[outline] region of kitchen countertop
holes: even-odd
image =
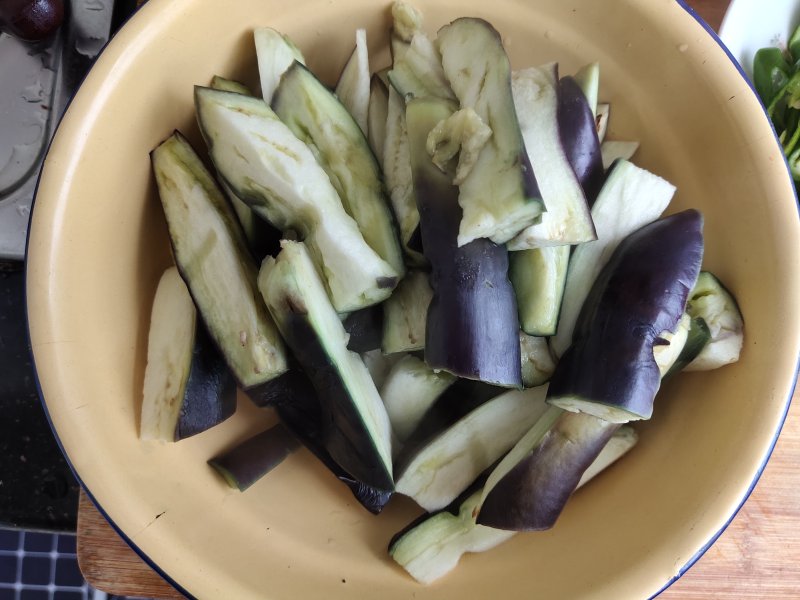
[[[770,598],[796,598],[800,596],[800,470],[800,399],[795,389],[794,401],[771,459],[752,495],[733,521],[716,542],[687,573],[660,596],[666,600]],[[96,587],[113,593],[168,598],[182,597],[147,566],[118,536],[85,496],[81,498],[78,527],[78,556],[84,575]],[[688,0],[688,4],[713,27],[717,30],[730,0]]]

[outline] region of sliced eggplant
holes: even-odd
[[[403,99],[391,85],[388,90],[387,120],[383,156],[383,170],[386,187],[389,193],[392,206],[398,225],[401,243],[406,254],[413,264],[420,265],[426,262],[419,249],[411,248],[411,241],[419,227],[419,214],[413,187],[406,117],[406,107]]]
[[[455,382],[456,378],[445,372],[435,372],[420,359],[412,355],[406,355],[395,364],[389,372],[381,388],[381,395],[394,431],[399,441],[404,442],[415,430],[426,413],[441,394]]]
[[[324,274],[326,287],[336,310],[340,312],[349,312],[380,302],[390,295],[398,280],[398,272],[377,255],[364,240],[355,221],[347,214],[330,180],[307,145],[300,141],[263,101],[237,94],[196,87],[195,98],[200,126],[217,170],[238,196],[247,202],[257,213],[282,222],[273,222],[280,230],[293,229],[305,240],[320,272]]]
[[[514,72],[512,79],[512,91],[517,114],[528,157],[534,172],[540,174],[537,179],[542,199],[547,209],[539,223],[529,226],[508,242],[508,249],[513,251],[539,247],[581,243],[593,240],[597,237],[585,195],[562,144],[558,115],[558,68],[555,62],[540,67]]]
[[[542,337],[531,336],[520,330],[521,365],[522,379],[524,388],[531,388],[539,386],[549,381],[555,368],[555,363],[552,358],[546,338]]]
[[[674,195],[675,187],[659,177],[626,161],[618,161],[611,171],[592,209],[592,216],[598,235],[598,241],[576,247],[570,259],[564,293],[556,335],[551,338],[551,348],[556,356],[561,356],[572,342],[573,330],[582,306],[597,276],[619,243],[631,233],[658,218],[668,205]]]
[[[604,183],[605,173],[603,168],[600,141],[597,130],[597,122],[585,94],[574,78],[567,76],[560,80],[558,86],[558,117],[561,142],[569,162],[584,192],[588,206],[592,208]],[[602,236],[601,230],[596,229],[598,236]]]
[[[480,238],[488,238],[499,244],[505,243],[527,227],[539,221],[544,208],[536,179],[530,164],[516,114],[511,88],[511,68],[499,34],[488,22],[474,18],[460,18],[440,29],[435,43],[441,55],[444,72],[462,108],[473,108],[492,131],[492,142],[483,148],[475,165],[466,179],[459,187],[459,203],[463,212],[458,238],[458,247]]]
[[[326,433],[326,450],[342,468],[364,484],[383,490],[392,491],[391,426],[379,394],[361,358],[346,348],[347,335],[338,316],[329,301],[322,282],[304,245],[299,242],[284,241],[277,259],[265,258],[259,277],[259,286],[267,306],[289,347],[311,381],[319,396],[324,426],[331,431]]]
[[[242,442],[231,449],[209,460],[208,464],[220,474],[229,486],[240,491],[244,491],[261,478],[276,467],[291,453],[299,446],[298,441],[282,425],[278,424]]]
[[[343,69],[336,86],[335,91],[337,97],[355,120],[365,137],[368,131],[368,116],[370,89],[370,71],[366,33],[366,29],[357,29],[355,48]]]
[[[266,382],[287,370],[287,364],[283,344],[274,323],[259,299],[256,284],[257,270],[233,210],[200,159],[183,136],[177,131],[150,154],[176,263],[208,330],[240,385],[245,389]]]
[[[273,29],[264,27],[255,29],[254,34],[254,39],[261,85],[262,97],[267,104],[271,103],[274,92],[277,88],[284,72],[296,61],[304,64],[304,57],[295,44],[286,36]]]
[[[431,161],[426,150],[427,135],[435,125],[453,113],[453,107],[447,101],[435,98],[412,99],[408,104],[406,117],[409,137],[414,187],[420,214],[420,225],[424,251],[432,267],[431,282],[433,297],[428,309],[425,349],[425,361],[434,369],[442,369],[459,376],[507,387],[521,387],[517,307],[513,289],[508,279],[508,251],[503,247],[485,239],[479,239],[460,247],[457,241],[461,212],[458,202],[458,189],[451,184],[452,173],[442,173]]]
[[[548,403],[565,409],[584,412],[617,423],[650,418],[656,393],[660,387],[661,372],[654,356],[654,346],[666,343],[662,336],[663,332],[675,332],[685,310],[688,297],[698,277],[703,254],[702,216],[696,210],[687,210],[646,225],[627,237],[618,247],[596,280],[583,306],[575,329],[574,340],[557,365],[549,386]]]
[[[388,88],[377,75],[373,75],[370,82],[370,93],[368,107],[368,123],[367,136],[368,142],[372,151],[380,165],[384,165],[384,145],[386,137],[386,132],[388,113],[388,103],[389,99]]]
[[[261,261],[264,257],[277,255],[280,248],[281,231],[265,219],[256,214],[249,205],[238,197],[228,185],[223,182],[221,186],[230,200],[240,222],[249,246],[257,262]],[[253,97],[251,90],[241,83],[223,78],[219,76],[213,76],[211,83],[212,89],[237,93]]]
[[[639,142],[633,141],[617,141],[607,140],[601,143],[601,150],[603,165],[604,169],[608,170],[615,161],[619,159],[630,160],[639,148]]]
[[[148,353],[144,379],[140,431],[140,438],[144,440],[177,441],[204,431],[230,417],[236,409],[236,389],[234,380],[200,320],[186,284],[174,266],[165,271],[160,280],[153,303],[148,341]]]
[[[417,31],[413,35],[404,51],[395,55],[392,68],[388,73],[388,78],[391,84],[403,98],[434,96],[455,101],[456,97],[451,89],[442,67],[442,62],[438,50],[424,32]]]
[[[427,314],[433,293],[427,272],[412,269],[400,283],[392,296],[383,303],[383,330],[381,346],[384,354],[422,350],[425,346]]]
[[[594,62],[584,66],[573,76],[576,82],[580,87],[585,96],[595,118],[597,114],[597,110],[599,91],[600,69],[599,63]]]
[[[514,289],[517,301],[521,328],[527,334],[537,336],[555,335],[563,297],[570,254],[570,246],[553,246],[510,253],[509,277]]]
[[[480,525],[515,531],[531,531],[548,529],[554,525],[569,497],[574,491],[584,472],[595,459],[619,426],[587,414],[562,412],[552,406],[542,418],[543,423],[537,423],[492,472],[484,487],[476,521]],[[555,422],[550,421],[555,416]]]
[[[506,453],[540,417],[547,409],[544,399],[546,391],[544,387],[523,391],[512,391],[502,394],[478,407],[434,439],[417,453],[399,473],[395,490],[412,498],[426,510],[431,511],[445,507],[463,492],[476,477]]]
[[[738,361],[743,344],[743,335],[744,321],[736,300],[715,276],[709,272],[702,272],[699,277],[696,285],[689,298],[687,312],[694,318],[701,318],[708,328],[710,339],[695,358],[686,367],[687,372],[714,369]]]
[[[383,305],[374,305],[349,314],[342,319],[343,326],[348,336],[347,348],[358,353],[362,353],[381,348],[383,334]]]
[[[401,277],[404,272],[404,263],[391,211],[383,189],[380,168],[359,126],[342,103],[302,64],[295,62],[284,74],[273,96],[272,107],[278,116],[298,138],[308,144],[336,190],[346,211],[356,222],[365,242]]]

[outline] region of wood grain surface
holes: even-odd
[[[784,428],[768,466],[751,496],[732,523],[705,555],[681,578],[658,598],[665,600],[692,600],[795,599],[800,598],[800,405],[800,395],[797,390]],[[176,599],[183,597],[144,563],[116,533],[86,497],[82,495],[79,509],[78,526],[78,560],[85,577],[94,587],[114,594]],[[714,28],[718,28],[728,4],[728,0],[690,0],[689,4]]]

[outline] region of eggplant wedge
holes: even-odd
[[[620,159],[629,160],[633,157],[639,147],[639,142],[633,141],[617,141],[607,140],[601,143],[601,151],[603,168],[607,170],[612,166],[614,162]]]
[[[295,61],[305,64],[304,57],[295,44],[286,36],[271,28],[255,28],[254,37],[262,95],[265,102],[269,105],[284,73]]]
[[[626,161],[618,161],[610,172],[592,209],[592,216],[598,235],[598,241],[577,246],[571,254],[556,335],[550,338],[551,348],[556,356],[561,356],[572,341],[574,328],[583,304],[599,273],[621,241],[636,230],[658,218],[670,203],[676,188],[663,179]]]
[[[616,423],[651,418],[654,398],[661,383],[661,372],[654,356],[654,346],[667,343],[662,336],[663,332],[674,332],[682,317],[691,291],[698,277],[703,254],[703,217],[695,210],[687,210],[646,225],[626,238],[618,247],[598,277],[584,304],[575,330],[574,341],[558,363],[550,383],[548,398],[550,404],[572,411],[581,411]]]
[[[463,212],[457,241],[459,247],[479,238],[487,238],[502,245],[527,227],[539,221],[544,208],[537,182],[527,154],[517,118],[511,87],[511,68],[499,33],[486,21],[473,18],[460,18],[440,29],[435,43],[441,55],[444,72],[462,108],[473,108],[492,131],[491,142],[483,147],[473,168],[459,188],[458,200]]]
[[[597,238],[586,196],[563,147],[558,117],[558,67],[555,62],[540,67],[514,72],[512,79],[513,97],[526,150],[534,172],[541,174],[537,180],[542,199],[547,209],[539,223],[529,226],[507,243],[508,249],[514,251],[540,247],[583,243]]]
[[[370,93],[370,73],[366,29],[356,29],[356,42],[354,50],[344,67],[335,88],[335,94],[356,122],[364,135],[368,134],[368,116]]]
[[[282,425],[278,424],[240,443],[233,448],[209,460],[208,464],[218,472],[229,486],[240,491],[244,491],[280,464],[291,453],[299,446],[298,442]]]
[[[201,130],[208,146],[211,158],[221,176],[237,195],[281,230],[293,229],[304,239],[320,272],[324,274],[326,287],[336,310],[340,312],[350,312],[380,302],[389,296],[397,283],[399,274],[366,243],[355,221],[347,214],[335,189],[309,147],[298,139],[263,101],[238,94],[195,87],[195,102]]]
[[[391,297],[382,304],[383,310],[383,330],[381,347],[385,354],[422,350],[425,346],[427,314],[433,293],[427,272],[412,269],[400,283]]]
[[[368,123],[367,136],[368,142],[376,158],[382,167],[384,163],[384,145],[386,137],[386,133],[388,113],[389,92],[387,87],[377,75],[373,75],[370,82],[370,92],[368,108]]]
[[[256,214],[249,205],[238,197],[228,185],[223,182],[221,186],[230,200],[240,222],[251,251],[259,264],[264,257],[277,255],[280,248],[281,231],[272,225],[265,219]],[[238,93],[247,96],[253,96],[251,90],[241,83],[218,76],[214,76],[211,81],[211,88],[217,90]]]
[[[527,250],[510,253],[509,277],[514,289],[517,300],[520,324],[523,331],[531,336],[550,336],[556,333],[564,292],[570,256],[570,246],[554,246]]]
[[[512,391],[504,393],[481,405],[432,440],[413,457],[402,469],[398,468],[396,491],[412,498],[421,506],[429,511],[445,507],[463,492],[476,477],[511,449],[548,408],[544,401],[546,389],[541,387],[522,392]]]
[[[392,491],[375,488],[360,481],[345,470],[333,459],[327,448],[328,444],[337,445],[335,438],[342,435],[322,419],[324,413],[318,396],[309,378],[301,371],[294,368],[269,384],[269,389],[262,392],[259,405],[274,408],[283,424],[336,478],[347,486],[359,503],[371,513],[376,514],[380,513],[392,496]]]
[[[456,381],[455,377],[445,372],[435,372],[420,359],[412,355],[406,355],[392,367],[381,387],[381,395],[394,431],[399,441],[403,442],[409,438],[436,400]]]
[[[262,266],[258,283],[266,304],[284,338],[317,392],[323,414],[322,420],[334,435],[326,436],[326,449],[341,467],[361,482],[379,489],[389,491],[393,490],[391,447],[391,425],[380,396],[361,358],[346,348],[347,335],[338,316],[330,303],[307,250],[301,242],[284,241],[277,259],[266,258]]]
[[[234,212],[200,159],[183,136],[176,132],[150,154],[176,263],[208,330],[240,385],[245,389],[266,382],[286,371],[287,365],[283,344],[274,323],[259,298],[256,282],[257,270]]]
[[[483,552],[495,547],[514,536],[517,532],[478,525],[475,521],[475,514],[479,506],[486,476],[482,476],[463,495],[442,511],[424,515],[395,535],[389,545],[389,552],[393,559],[420,583],[428,584],[441,578],[453,569],[464,554]],[[627,426],[621,426],[586,471],[578,484],[578,488],[584,485],[627,453],[637,443],[637,436],[634,430]]]
[[[592,112],[593,116],[597,116],[598,99],[599,95],[600,71],[599,63],[594,62],[586,65],[576,72],[573,77],[583,93]]]
[[[604,183],[605,178],[600,141],[594,114],[583,91],[574,78],[567,76],[560,80],[558,86],[558,119],[561,142],[569,162],[584,192],[588,206],[592,208]],[[597,234],[602,240],[602,232],[597,230]],[[596,213],[592,212],[593,220]]]
[[[433,297],[428,308],[425,348],[425,359],[431,368],[445,370],[459,376],[507,387],[521,387],[519,328],[516,300],[513,289],[508,279],[508,250],[484,238],[459,247],[457,238],[461,216],[457,188],[451,184],[453,174],[443,173],[433,164],[426,150],[427,135],[436,124],[451,115],[454,107],[445,100],[433,98],[411,99],[406,110],[414,188],[419,210],[421,232],[424,252],[432,267],[431,282]]]
[[[710,338],[698,354],[684,369],[688,371],[710,370],[738,361],[743,344],[744,321],[737,303],[732,295],[711,272],[701,273],[689,299],[687,310],[692,317],[702,319],[708,330]]]
[[[426,262],[420,248],[412,248],[412,240],[419,231],[419,216],[412,179],[411,164],[406,118],[406,110],[405,101],[393,87],[388,87],[387,117],[383,150],[383,172],[386,186],[397,222],[404,251],[414,265],[422,265]]]
[[[177,441],[209,429],[231,416],[236,409],[236,386],[232,376],[197,315],[190,293],[174,266],[165,271],[160,280],[153,304],[148,341],[147,365],[145,371],[141,415],[140,438],[144,440]]]
[[[272,99],[272,108],[278,116],[300,140],[308,144],[336,190],[346,211],[356,222],[365,241],[401,278],[404,272],[404,263],[391,211],[384,190],[379,166],[359,125],[341,102],[302,64],[296,62],[284,73]]]

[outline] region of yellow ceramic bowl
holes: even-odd
[[[170,446],[141,443],[137,435],[150,306],[157,280],[172,259],[147,153],[176,127],[198,142],[191,88],[219,74],[256,83],[256,63],[250,34],[255,26],[268,25],[290,34],[304,51],[313,70],[332,83],[353,45],[354,28],[367,27],[374,67],[387,64],[388,1],[365,0],[236,0],[150,0],[105,50],[68,111],[49,152],[37,196],[30,235],[27,289],[32,346],[47,412],[70,462],[102,510],[137,549],[189,594],[203,598],[605,598],[646,598],[672,581],[712,542],[747,496],[767,458],[785,414],[794,379],[800,343],[800,231],[796,201],[783,158],[760,104],[725,52],[699,22],[674,0],[507,0],[419,1],[430,32],[459,15],[487,17],[502,34],[515,68],[558,59],[567,74],[589,60],[602,63],[602,98],[613,102],[611,137],[641,140],[637,162],[677,184],[672,211],[697,206],[706,215],[706,267],[718,274],[737,296],[746,320],[746,341],[740,363],[714,372],[685,374],[668,383],[659,398],[653,420],[640,426],[641,440],[635,452],[573,497],[553,531],[518,536],[487,554],[467,556],[453,574],[427,589],[417,584],[386,557],[387,541],[416,514],[412,504],[399,499],[376,519],[303,450],[244,494],[232,491],[206,466],[206,460],[272,420],[242,399],[236,416],[210,432]]]

